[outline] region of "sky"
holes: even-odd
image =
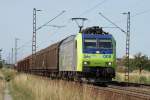
[[[44,48],[68,36],[73,34],[77,34],[79,30],[75,22],[72,21],[71,18],[76,17],[83,17],[89,19],[85,22],[84,27],[96,26],[105,27],[114,27],[112,24],[99,15],[100,11],[104,16],[108,18],[123,29],[126,30],[127,19],[127,15],[120,14],[122,13],[131,11],[131,21],[130,54],[133,55],[140,52],[150,57],[150,35],[149,30],[150,22],[149,17],[150,19],[150,0],[0,0],[0,48],[3,48],[2,55],[3,59],[9,60],[11,54],[11,50],[15,45],[15,38],[18,38],[18,60],[23,58],[31,54],[32,50],[32,26],[33,20],[32,22],[33,8],[42,10],[41,12],[37,12],[37,27],[38,27],[47,22],[53,18],[64,10],[66,11],[64,13],[46,26],[41,29],[37,31],[37,50]],[[104,28],[105,31],[113,35],[116,40],[117,46],[117,57],[121,57],[125,55],[125,41],[126,37],[125,34],[116,28]],[[50,25],[65,26],[60,28],[50,26]]]

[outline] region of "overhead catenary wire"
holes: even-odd
[[[26,46],[31,42],[33,41],[31,40],[28,41],[24,43],[24,44],[17,48],[18,50]]]
[[[45,26],[46,26],[55,19],[60,16],[65,12],[66,12],[64,9],[63,11],[53,18],[39,27],[36,29],[36,31],[39,30]]]
[[[59,28],[57,29],[62,28],[66,27],[66,25],[47,25],[45,26],[50,26],[55,28]]]
[[[131,16],[132,17],[136,17],[142,15],[146,13],[149,13],[150,11],[150,9],[146,10],[145,10],[137,13]],[[97,7],[98,6],[106,2],[108,0],[103,0],[103,1],[99,3],[93,7],[89,9],[84,12],[85,13],[89,11],[91,11]],[[38,30],[42,28],[42,26],[45,26],[45,24],[46,24],[54,20],[57,16],[62,15],[60,14],[66,11],[62,11],[61,13],[46,23],[44,24],[40,27],[36,30]],[[32,40],[30,40],[26,42],[21,46],[17,48],[20,49],[27,45],[31,42],[32,42]],[[118,25],[116,26],[116,24],[108,19],[108,17],[107,20],[109,20],[109,22],[110,22],[114,25],[117,27],[114,27],[115,28],[119,28]],[[101,14],[102,16],[102,13],[98,13]],[[52,25],[46,25],[49,26],[50,26]],[[56,27],[53,25],[52,26]],[[106,19],[106,17],[104,18]],[[70,20],[69,19],[69,21],[70,21]],[[65,25],[64,26],[65,28]],[[104,26],[104,28],[105,28],[105,27]]]
[[[100,12],[99,11],[99,15],[100,15],[105,19],[112,24],[117,28],[119,28],[122,32],[126,34],[126,31],[124,30],[116,24],[106,17]]]
[[[143,15],[143,14],[150,13],[150,9],[147,9],[149,10],[145,10],[134,14],[130,17],[132,18]],[[118,23],[122,21],[123,20],[119,20],[115,21],[115,23]],[[117,28],[117,27],[116,26],[116,28]]]
[[[130,17],[134,17],[145,14],[145,13],[149,13],[150,11],[150,9],[146,10],[145,10],[137,13]]]
[[[44,24],[37,28],[36,30],[39,30],[45,26],[50,26],[52,25],[48,25],[49,23],[61,15],[66,11],[64,10],[52,19]],[[81,14],[85,14],[90,12],[94,9],[103,4],[107,1],[109,0],[104,0],[100,2],[94,6],[92,8],[88,9]],[[29,41],[28,41],[18,48],[19,49],[20,49],[28,44],[29,43],[33,41],[31,40]],[[61,27],[65,27],[65,25],[63,26],[59,26],[59,29]],[[58,26],[51,26],[53,27],[57,27]]]
[[[86,10],[82,13],[79,15],[82,16],[84,14],[86,14],[97,8],[99,6],[103,4],[107,1],[110,1],[108,0],[104,0],[102,1],[90,8]]]
[[[52,25],[48,25],[49,23],[61,15],[66,11],[64,10],[56,16],[54,18],[47,22],[42,25],[35,30],[38,30],[42,28],[42,27],[46,26],[59,27],[60,28],[61,27],[65,27],[65,25],[63,26]],[[33,41],[31,40],[30,40],[26,42],[21,46],[16,49],[20,49],[27,45],[31,42]]]

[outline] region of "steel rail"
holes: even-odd
[[[113,87],[107,86],[109,87],[103,87],[91,85],[87,85],[87,87],[94,89],[98,89],[103,91],[110,92],[118,94],[123,95],[134,97],[139,99],[150,100],[150,96],[149,93],[144,93],[131,90],[122,88],[123,87],[119,87],[115,86],[117,87],[111,86]]]

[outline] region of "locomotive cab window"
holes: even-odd
[[[112,49],[112,40],[108,39],[99,39],[98,42],[98,48],[103,49]]]
[[[84,48],[97,48],[97,40],[95,39],[85,39],[84,42]]]

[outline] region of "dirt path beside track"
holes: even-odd
[[[8,83],[6,83],[6,85],[4,93],[4,100],[13,100],[11,94],[10,96],[10,92],[8,88]]]
[[[6,81],[4,76],[2,72],[2,70],[0,70],[0,100],[12,100],[12,98],[9,91],[8,87],[8,83]]]

